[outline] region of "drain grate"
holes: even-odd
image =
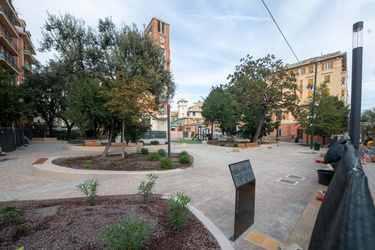
[[[281,182],[293,185],[297,185],[299,182],[294,180],[284,179],[286,178],[281,178],[276,181]]]
[[[288,178],[295,179],[300,180],[301,180],[301,181],[305,179],[305,177],[296,175],[289,174],[285,177]]]

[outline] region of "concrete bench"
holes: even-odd
[[[101,142],[85,142],[85,146],[101,147],[99,146],[101,146]]]

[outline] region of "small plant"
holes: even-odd
[[[154,140],[149,143],[152,145],[158,145],[161,143],[157,140]]]
[[[146,175],[146,177],[148,180],[148,182],[142,181],[139,186],[138,189],[139,190],[138,194],[142,195],[144,203],[148,203],[152,197],[153,193],[152,192],[152,188],[154,187],[156,179],[160,178],[159,177],[158,175],[153,173],[150,173]]]
[[[89,169],[93,167],[92,166],[91,164],[85,164],[84,167],[85,168]]]
[[[108,159],[107,158],[103,158],[102,161],[108,161]]]
[[[179,155],[179,156],[184,155],[188,155],[188,152],[186,151],[182,151]]]
[[[223,142],[219,145],[221,146],[225,146],[226,144],[227,143]]]
[[[171,169],[175,168],[173,166],[172,159],[168,158],[164,158],[160,160],[160,167],[164,169]]]
[[[121,170],[125,169],[121,166],[117,166],[116,168],[115,166],[115,170]]]
[[[150,161],[159,161],[160,159],[160,155],[156,152],[155,152],[151,154],[149,158]]]
[[[164,144],[168,144],[168,140],[167,142],[166,140]]]
[[[97,236],[105,240],[101,245],[101,247],[106,246],[112,249],[139,249],[148,241],[153,230],[152,226],[145,223],[139,220],[137,220],[127,217],[119,224],[113,224],[108,228],[102,231],[102,235]]]
[[[116,164],[113,160],[112,162],[111,160],[110,165],[116,165]]]
[[[30,225],[26,223],[26,219],[20,214],[19,213],[20,209],[19,209],[15,206],[5,206],[0,209],[0,215],[4,216],[7,222],[12,224],[12,232],[15,237],[22,235],[25,231],[26,229],[30,227]]]
[[[96,179],[89,179],[80,184],[75,187],[77,187],[81,190],[86,197],[86,203],[90,205],[91,206],[96,204],[96,200],[97,194],[98,189],[100,180]]]
[[[238,147],[238,143],[236,141],[233,145],[234,147]]]
[[[142,154],[148,155],[149,154],[149,150],[146,148],[141,148],[140,151],[141,155]]]
[[[124,154],[124,158],[127,158],[128,157],[128,153],[126,152],[124,152],[123,156]]]
[[[135,166],[139,164],[139,163],[140,162],[136,161],[131,165]]]
[[[129,163],[129,160],[127,159],[124,160],[125,163]]]
[[[140,165],[140,169],[143,170],[147,170],[149,168],[147,167],[142,165],[141,167]]]
[[[182,193],[178,192],[175,197],[171,196],[167,197],[167,201],[169,205],[168,210],[169,213],[167,221],[173,231],[179,231],[187,225],[191,216],[192,212],[190,210],[187,205],[191,200],[190,196],[186,196]]]
[[[168,156],[167,155],[167,152],[163,149],[159,149],[157,152],[159,156],[164,157]]]
[[[189,155],[187,155],[183,154],[185,155],[180,155],[179,158],[179,163],[186,164],[187,164],[191,163],[191,159]]]
[[[91,155],[87,155],[84,157],[88,160],[91,160],[92,158],[92,154]]]
[[[89,164],[93,164],[93,161],[91,160],[89,160],[85,163]]]
[[[62,162],[65,164],[70,164],[75,160],[71,157],[68,157],[67,159]]]

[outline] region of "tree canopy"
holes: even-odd
[[[272,54],[265,57],[254,60],[249,54],[246,58],[241,59],[241,64],[237,66],[235,72],[228,76],[229,83],[226,86],[229,92],[233,96],[243,109],[243,114],[252,109],[258,113],[256,117],[257,121],[256,129],[252,137],[253,142],[261,136],[263,124],[265,123],[267,115],[288,111],[293,111],[298,101],[298,97],[296,93],[297,86],[293,75],[289,75],[287,69],[281,60],[276,60]]]

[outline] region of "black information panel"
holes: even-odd
[[[245,160],[237,163],[229,164],[229,166],[236,189],[235,211],[234,232],[232,239],[234,241],[250,227],[254,224],[255,194],[255,177],[249,160]]]

